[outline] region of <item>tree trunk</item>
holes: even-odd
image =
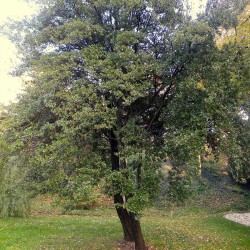
[[[116,205],[116,210],[119,217],[120,221],[122,225],[124,236],[124,240],[129,241],[133,241],[134,243],[135,239],[133,230],[132,226],[133,227],[130,219],[130,215],[127,210],[127,209],[122,207],[123,203],[123,199],[121,195],[115,195],[114,198],[114,204]],[[120,206],[118,206],[115,204],[120,204]]]
[[[198,165],[199,163],[198,170],[198,176],[201,176],[202,174],[202,165],[201,156],[199,153],[198,158]]]
[[[137,216],[133,213],[128,211],[124,206],[124,197],[120,194],[115,194],[114,197],[114,202],[118,216],[122,225],[124,236],[124,240],[131,241],[135,242],[135,249],[138,250],[145,250],[147,249],[142,232],[140,222],[136,217]],[[115,171],[119,171],[120,169],[120,164],[118,155],[118,143],[117,139],[113,130],[111,130],[110,133],[110,140],[111,156],[112,170]]]
[[[140,222],[139,220],[134,213],[130,212],[130,219],[132,226],[133,233],[135,241],[135,249],[138,250],[146,250],[148,249],[145,243],[141,228]]]

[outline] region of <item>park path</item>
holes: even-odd
[[[227,214],[223,217],[225,218],[238,223],[248,226],[250,226],[250,213],[230,213],[232,214]]]

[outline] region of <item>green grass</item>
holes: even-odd
[[[212,213],[206,209],[190,209],[186,210],[182,210],[176,213],[172,216],[166,213],[158,213],[154,216],[154,212],[150,211],[151,217],[144,217],[145,224],[144,228],[147,241],[158,248],[167,249],[216,249],[234,250],[237,249],[250,249],[250,228],[227,220],[223,218],[223,214]]]
[[[24,250],[32,249],[113,249],[115,240],[121,239],[122,235],[120,226],[117,218],[93,217],[58,216],[51,217],[39,217],[23,219],[18,218],[0,219],[0,249],[26,249]]]
[[[105,210],[97,210],[93,211],[88,211],[80,216],[40,216],[23,219],[17,218],[0,219],[0,250],[11,249],[23,250],[34,249],[84,249],[88,250],[95,249],[115,249],[115,242],[122,239],[122,232],[120,224],[114,210],[109,211]],[[227,220],[223,218],[223,214],[210,212],[206,209],[192,209],[180,210],[171,215],[165,211],[152,209],[145,212],[145,216],[142,219],[142,226],[147,243],[160,249],[223,249],[227,250],[244,249],[250,249],[250,228]]]

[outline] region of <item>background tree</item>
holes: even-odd
[[[8,109],[0,107],[2,108],[0,115],[0,217],[6,217],[10,216],[17,217],[23,217],[28,215],[30,210],[29,195],[27,189],[27,185],[24,180],[25,180],[26,170],[23,166],[25,166],[26,154],[23,146],[22,139],[19,139],[16,132],[13,128],[13,122],[11,108],[10,106]]]
[[[230,170],[235,180],[243,184],[249,184],[250,173],[249,158],[249,117],[249,79],[250,75],[249,64],[249,58],[250,54],[249,45],[249,35],[250,29],[249,12],[250,6],[249,3],[238,17],[239,24],[228,32],[222,32],[224,33],[218,41],[219,47],[227,54],[230,64],[231,78],[240,86],[238,96],[239,94],[240,101],[238,106],[235,110],[235,115],[233,119],[233,129],[231,132],[230,145],[227,146],[228,150],[227,154],[229,158],[229,164]]]

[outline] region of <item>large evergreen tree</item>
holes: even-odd
[[[231,119],[238,107],[238,86],[229,73],[230,65],[226,63],[227,55],[218,50],[214,40],[218,27],[234,25],[228,17],[228,11],[218,17],[218,10],[225,10],[225,1],[209,1],[206,13],[197,20],[190,19],[183,7],[183,2],[179,0],[155,0],[151,1],[133,0],[92,0],[50,0],[39,1],[43,8],[40,14],[30,23],[22,23],[27,36],[19,43],[25,59],[20,71],[30,75],[32,80],[27,82],[26,93],[22,95],[14,113],[14,128],[18,133],[15,139],[22,142],[22,149],[28,157],[27,164],[29,170],[28,179],[42,184],[43,192],[53,188],[63,195],[75,193],[81,186],[97,183],[99,178],[104,178],[106,183],[105,191],[114,197],[115,206],[122,225],[125,240],[134,241],[137,249],[146,249],[138,216],[146,204],[157,193],[161,163],[167,158],[172,161],[176,173],[196,171],[197,157],[202,151],[205,144],[210,144],[214,151],[218,151],[231,127]],[[238,5],[231,4],[230,7],[239,10]],[[234,16],[238,13],[232,12]]]

